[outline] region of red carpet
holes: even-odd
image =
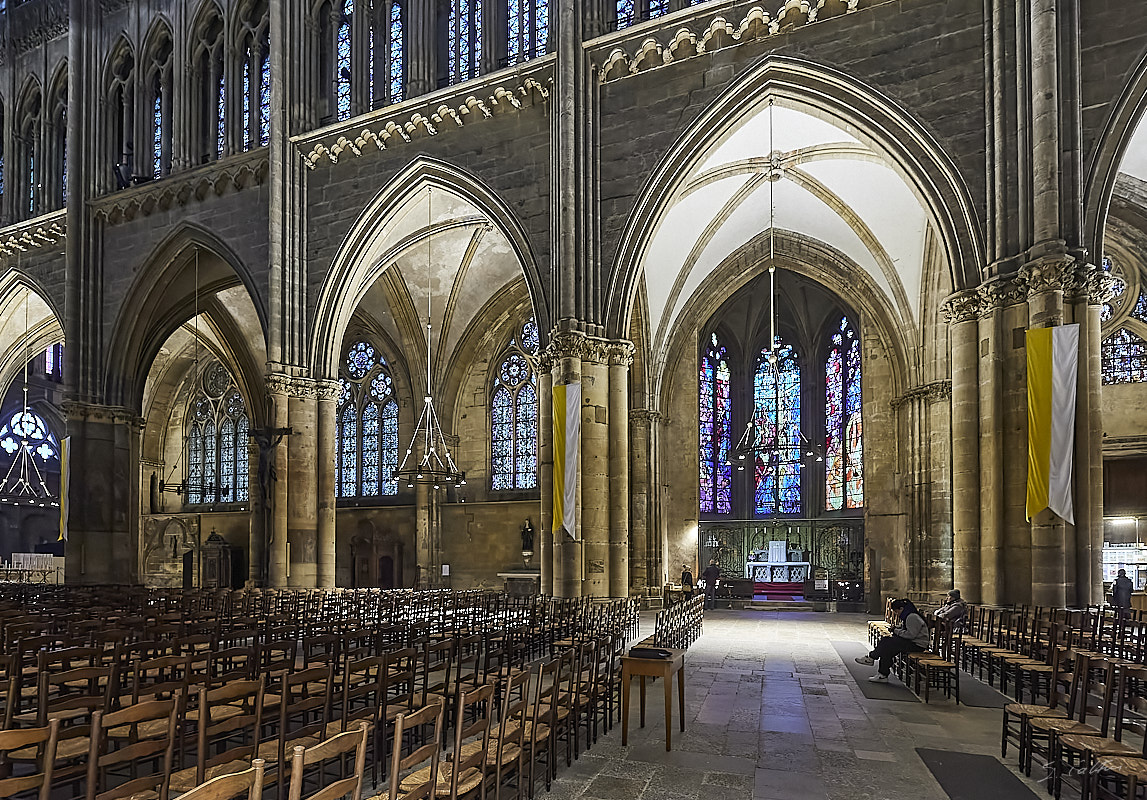
[[[803,600],[803,582],[754,582],[754,599],[760,599],[774,601],[798,601]]]

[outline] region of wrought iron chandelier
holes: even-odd
[[[23,397],[22,410],[14,415],[4,427],[11,436],[4,441],[15,445],[14,457],[4,478],[0,483],[0,504],[22,506],[59,507],[58,497],[53,496],[35,459],[37,452],[46,460],[52,453],[50,434],[39,417],[30,410],[28,401],[30,352],[29,333],[29,309],[31,290],[26,290],[24,303],[25,307],[25,360],[23,374]],[[9,450],[11,445],[5,444],[4,449]],[[58,448],[55,455],[59,457]]]
[[[417,484],[427,485],[437,489],[449,486],[456,488],[466,485],[465,473],[458,469],[451,454],[435,408],[432,385],[432,234],[432,191],[428,186],[427,263],[426,381],[426,391],[423,408],[404,456],[398,468],[392,471],[392,478],[397,481],[404,481],[407,488],[413,488]],[[414,452],[421,442],[421,456],[420,461]]]

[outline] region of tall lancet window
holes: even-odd
[[[204,7],[209,9],[199,20],[194,29],[194,75],[197,87],[198,101],[196,110],[198,119],[196,131],[196,148],[193,152],[196,163],[204,163],[221,157],[226,153],[227,135],[227,96],[224,63],[224,23],[212,5]]]
[[[146,85],[147,104],[150,110],[151,132],[150,140],[151,160],[151,178],[159,178],[169,173],[171,166],[173,128],[172,123],[172,76],[173,46],[169,32],[164,28],[154,36],[147,60]]]
[[[44,195],[50,209],[59,209],[65,207],[67,194],[67,126],[66,117],[68,97],[68,82],[66,66],[60,70],[50,95],[51,108],[49,122],[49,131],[50,165],[45,178],[46,185]]]
[[[41,200],[41,184],[44,167],[41,150],[42,98],[38,85],[29,89],[21,104],[21,113],[17,138],[20,155],[19,165],[21,185],[17,189],[20,215],[29,219],[42,211]]]
[[[398,465],[398,405],[395,397],[393,380],[388,365],[370,342],[359,340],[349,347],[343,361],[340,378],[341,391],[336,416],[337,440],[336,485],[339,498],[369,498],[397,495],[398,483],[390,477]]]
[[[1121,328],[1101,341],[1102,367],[1102,383],[1107,384],[1147,382],[1147,341],[1127,328]]]
[[[447,84],[456,84],[476,77],[481,73],[482,56],[483,0],[450,0],[449,8],[447,37],[448,41],[448,61]]]
[[[507,50],[508,64],[513,64],[532,59],[545,54],[548,46],[549,20],[549,0],[508,0],[508,31]]]
[[[776,371],[769,363],[767,350],[760,352],[754,379],[754,425],[761,450],[755,455],[754,474],[754,512],[759,515],[800,514],[802,510],[801,495],[801,372],[797,354],[791,345],[782,344],[777,347]]]
[[[538,328],[533,317],[518,330],[503,356],[495,376],[491,401],[491,490],[535,489],[537,485],[538,400],[536,371],[533,362],[539,347]]]
[[[728,462],[732,443],[732,407],[730,359],[726,348],[716,333],[712,333],[700,360],[699,381],[699,419],[700,427],[699,456],[700,470],[699,481],[701,513],[728,514],[732,512],[732,468]]]
[[[270,116],[270,60],[269,9],[268,0],[248,0],[239,9],[237,38],[241,60],[239,67],[242,98],[238,105],[241,114],[242,140],[242,149],[247,150],[268,144],[269,138]]]
[[[209,365],[199,377],[199,385],[191,399],[189,415],[185,427],[185,448],[187,468],[187,505],[246,502],[249,498],[249,421],[243,398],[228,371],[222,364],[216,362]]]
[[[860,342],[848,318],[842,316],[832,332],[826,364],[826,435],[825,458],[826,480],[826,510],[857,509],[864,506],[863,457],[863,436],[861,390],[861,361]]]
[[[338,120],[347,120],[351,115],[351,96],[353,80],[352,63],[352,52],[354,0],[341,0],[341,11],[339,17],[336,38],[336,107]]]
[[[135,60],[126,42],[121,41],[110,61],[105,108],[107,116],[105,124],[107,147],[106,156],[109,169],[103,176],[109,187],[122,189],[130,185],[135,168],[133,131],[135,124]]]

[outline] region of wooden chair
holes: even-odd
[[[0,779],[0,798],[7,798],[17,795],[24,795],[38,789],[38,800],[49,800],[52,788],[53,767],[55,763],[59,721],[52,719],[46,727],[0,731],[0,774],[7,776]],[[35,750],[34,757],[29,761],[36,765],[15,775],[9,752]]]
[[[262,699],[266,679],[256,681],[237,681],[212,689],[201,687],[197,690],[185,716],[189,724],[195,725],[195,763],[172,774],[171,791],[185,791],[214,778],[243,771],[257,755],[262,723]],[[265,774],[260,774],[260,784],[265,780]],[[260,759],[265,770],[267,760]]]
[[[179,796],[178,800],[234,800],[245,794],[248,800],[261,800],[264,780],[264,761],[256,758],[251,764],[251,768],[237,773],[218,776],[196,786]]]
[[[311,794],[307,795],[307,800],[337,800],[342,797],[351,800],[360,800],[366,756],[366,748],[370,725],[367,721],[363,720],[350,730],[336,735],[310,747],[295,746],[292,753],[290,771],[289,800],[303,800],[303,793],[308,774],[316,781],[318,788]],[[350,776],[346,775],[345,760],[352,752],[354,764]]]
[[[182,710],[179,698],[159,701],[147,701],[110,713],[98,712],[94,713],[87,767],[86,800],[117,800],[121,798],[167,800],[172,770],[177,721]],[[131,729],[129,735],[122,738],[109,736],[108,731],[123,727]]]
[[[396,718],[392,748],[392,761],[390,767],[389,800],[429,800],[434,797],[438,782],[439,756],[443,734],[444,704],[439,702],[427,705],[412,714],[401,714]],[[409,755],[402,757],[404,740],[412,732],[426,743],[412,750]],[[432,724],[434,729],[429,737],[424,734],[423,728]]]
[[[493,686],[485,685],[473,691],[459,694],[455,713],[454,744],[450,760],[442,761],[437,765],[437,783],[436,796],[455,800],[466,797],[485,796],[486,780],[486,760],[490,742],[490,725],[493,694]],[[422,784],[434,767],[427,767],[417,773],[408,776],[399,786],[406,791],[411,791]],[[465,724],[467,718],[471,719],[471,723]]]
[[[1027,755],[1022,764],[1025,774],[1030,775],[1034,755],[1039,754],[1045,758],[1045,764],[1049,763],[1058,735],[1072,733],[1089,736],[1105,736],[1108,722],[1113,691],[1112,682],[1112,665],[1108,663],[1105,670],[1106,678],[1101,686],[1091,681],[1092,659],[1081,653],[1076,653],[1067,707],[1068,715],[1065,719],[1041,717],[1031,719],[1021,740],[1021,751]],[[1097,727],[1087,722],[1088,715],[1101,715],[1102,727]],[[1103,697],[1098,705],[1091,704],[1089,700],[1095,693]]]
[[[1054,645],[1052,656],[1052,672],[1049,678],[1048,705],[1015,703],[1007,704],[1003,710],[1001,749],[1001,758],[1006,758],[1008,743],[1015,743],[1020,749],[1019,755],[1021,764],[1025,761],[1024,743],[1026,743],[1026,730],[1031,718],[1046,717],[1064,719],[1068,718],[1068,711],[1060,706],[1060,682],[1070,680],[1071,674],[1062,672],[1061,667],[1064,650]]]
[[[341,711],[338,719],[328,725],[328,735],[334,732],[331,728],[338,726],[337,732],[346,732],[362,720],[370,725],[370,756],[372,784],[377,783],[379,762],[383,757],[384,746],[382,740],[385,735],[387,701],[385,683],[386,660],[376,656],[361,659],[348,663],[344,669],[341,691]]]

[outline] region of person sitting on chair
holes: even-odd
[[[867,656],[855,658],[857,664],[872,665],[878,661],[878,674],[871,676],[868,680],[872,682],[887,682],[891,669],[894,656],[901,653],[925,651],[930,643],[930,635],[927,623],[913,603],[906,598],[893,601],[891,607],[894,617],[891,636],[882,637],[875,648]]]
[[[967,604],[962,600],[960,589],[953,589],[948,592],[945,600],[941,607],[934,612],[934,618],[945,621],[955,632],[962,629],[966,619],[967,611]]]

